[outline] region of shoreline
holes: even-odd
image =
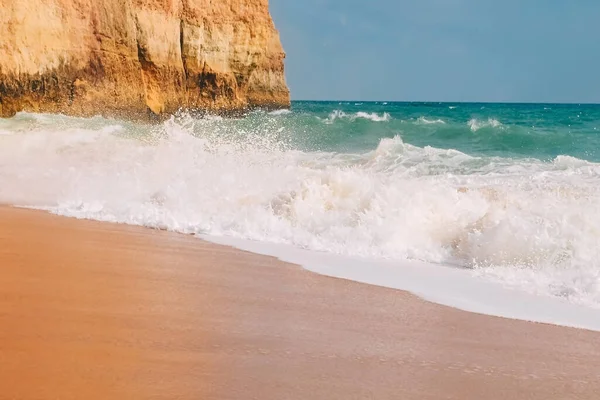
[[[196,398],[213,399],[255,398],[314,398],[493,399],[518,398],[543,399],[572,397],[595,400],[600,389],[600,332],[486,316],[431,303],[406,292],[317,275],[292,264],[175,233],[125,225],[67,218],[35,210],[0,207],[0,326],[9,328],[0,330],[0,399],[93,398]]]
[[[354,257],[302,249],[286,244],[275,244],[228,237],[218,237],[207,235],[198,235],[198,237],[210,243],[227,246],[252,253],[276,258],[280,262],[301,266],[305,270],[324,276],[384,288],[407,292],[423,300],[439,305],[481,315],[600,332],[600,319],[598,319],[598,309],[551,296],[537,295],[518,288],[503,286],[501,282],[488,280],[475,276],[470,270],[460,267],[414,260],[407,260],[400,262],[389,260],[363,260]]]

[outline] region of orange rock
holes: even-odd
[[[290,101],[284,75],[284,51],[268,10],[268,0],[131,0],[0,0],[0,116],[10,116],[19,111],[42,112],[58,112],[72,115],[87,116],[99,114],[118,117],[145,118],[169,115],[180,109],[206,110],[225,113],[256,107],[288,107]]]

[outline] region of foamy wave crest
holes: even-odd
[[[487,119],[489,120],[482,121],[474,118],[469,121],[468,124],[472,132],[476,132],[481,129],[484,128],[489,128],[487,127],[496,128],[501,127],[503,126],[501,122],[495,119],[491,118]]]
[[[339,119],[345,119],[353,121],[358,119],[362,119],[369,120],[375,122],[386,122],[391,120],[392,118],[390,114],[386,112],[380,115],[376,113],[369,113],[361,111],[353,114],[348,114],[340,110],[335,110],[323,121],[330,124]]]
[[[417,119],[417,123],[426,125],[437,124],[445,124],[447,123],[443,120],[441,119],[428,119],[425,117],[420,117]]]
[[[0,202],[43,208],[64,215],[156,227],[182,232],[221,235],[293,245],[313,250],[365,257],[393,259],[409,258],[474,267],[480,275],[541,294],[564,297],[579,303],[600,306],[600,177],[597,165],[563,158],[551,163],[475,158],[454,150],[411,146],[398,137],[383,139],[375,149],[361,154],[298,151],[286,138],[287,132],[270,118],[253,122],[201,119],[181,116],[156,127],[96,119],[87,120],[52,117],[32,123],[26,114],[11,121],[15,129],[27,126],[27,133],[0,137]]]
[[[292,111],[288,109],[278,109],[280,110],[276,110],[269,112],[269,114],[274,116],[287,115],[292,113]]]
[[[381,115],[375,113],[357,112],[355,115],[355,119],[360,118],[370,120],[376,122],[384,122],[389,121],[391,120],[391,116],[390,114],[386,112]]]

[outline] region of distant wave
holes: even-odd
[[[358,119],[362,119],[369,120],[375,122],[386,122],[392,119],[390,114],[386,112],[382,114],[362,112],[362,111],[352,114],[348,114],[340,110],[336,110],[329,114],[328,118],[324,119],[324,122],[329,124],[339,119],[347,119],[353,121]]]
[[[444,120],[440,119],[431,120],[426,118],[422,116],[417,119],[417,123],[420,124],[428,125],[435,124],[446,124],[446,122]]]
[[[483,128],[489,128],[487,127],[496,128],[501,127],[503,126],[501,122],[496,119],[492,118],[487,119],[482,121],[475,118],[472,118],[468,123],[468,125],[473,133]]]
[[[370,120],[376,122],[385,122],[391,120],[391,115],[387,112],[382,114],[381,116],[376,113],[357,112],[355,115],[356,118],[360,118]]]
[[[280,110],[275,110],[271,112],[269,112],[269,115],[278,116],[283,115],[287,115],[292,113],[292,111],[288,109],[278,109]]]

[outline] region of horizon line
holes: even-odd
[[[512,104],[521,105],[530,104],[551,105],[600,105],[600,103],[592,102],[544,102],[522,101],[433,101],[429,100],[425,101],[421,100],[341,100],[337,99],[329,100],[299,99],[292,99],[291,102],[344,102],[367,103],[422,103],[455,104]]]

